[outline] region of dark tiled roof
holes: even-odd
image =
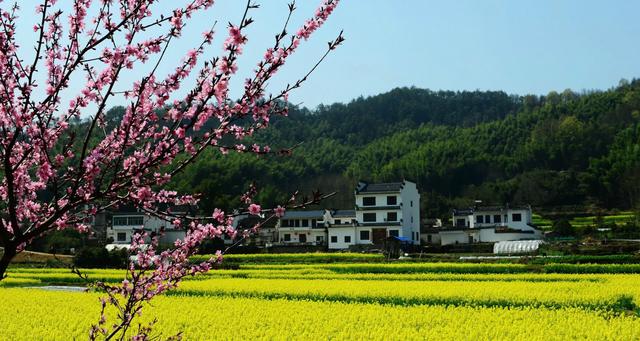
[[[345,217],[354,217],[355,215],[355,210],[332,210],[331,213],[332,217],[338,218]]]
[[[286,211],[284,216],[283,219],[306,219],[319,218],[323,218],[324,214],[324,211],[320,210],[315,210],[311,211]]]
[[[382,183],[372,184],[362,182],[358,184],[356,192],[361,193],[383,193],[387,192],[392,193],[399,192],[403,188],[404,184],[403,182]]]

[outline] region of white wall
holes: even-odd
[[[415,183],[405,181],[405,184],[401,192],[401,197],[403,202],[402,209],[403,222],[402,225],[402,236],[411,239],[414,244],[420,244],[420,196]]]
[[[505,209],[501,210],[490,210],[476,211],[470,215],[452,215],[452,225],[458,227],[457,223],[457,219],[465,219],[465,227],[474,228],[497,225],[502,226],[507,226],[514,229],[527,230],[536,230],[528,225],[532,223],[532,213],[530,209]],[[513,214],[521,214],[521,221],[513,221]],[[500,215],[500,222],[495,223],[495,216]],[[478,216],[483,216],[483,223],[478,223]],[[486,219],[488,215],[490,219],[488,223]]]
[[[481,229],[480,232],[480,242],[494,242],[505,241],[524,240],[541,239],[542,235],[541,231],[537,230],[533,233],[496,233],[494,229]]]
[[[542,238],[542,231],[537,230],[533,233],[496,233],[494,228],[484,228],[482,229],[478,228],[474,230],[442,231],[438,234],[440,234],[441,245],[449,245],[458,243],[461,244],[465,244],[469,243],[469,235],[473,236],[475,242],[494,242],[505,241],[528,240],[537,240]]]
[[[422,233],[420,236],[420,238],[424,243],[429,244],[437,244],[435,245],[441,244],[441,240],[440,233],[434,232],[430,233]],[[431,236],[431,241],[428,240],[429,236]]]
[[[467,231],[441,231],[440,234],[441,241],[441,245],[464,244],[469,243],[469,237],[468,237],[470,233],[467,233]]]
[[[317,229],[288,228],[280,228],[278,231],[278,238],[277,242],[284,243],[300,243],[300,235],[304,234],[306,237],[306,243],[316,243],[317,236],[321,236],[326,243],[327,238],[325,230],[321,228]],[[288,233],[291,237],[290,241],[284,241],[284,235]]]
[[[355,195],[355,201],[356,206],[363,207],[377,207],[398,206],[403,202],[399,192],[393,193],[360,193]],[[364,206],[362,198],[365,197],[376,197],[376,206]],[[387,205],[387,196],[396,196],[396,205]]]
[[[334,227],[327,229],[329,230],[328,235],[328,249],[347,249],[350,245],[354,245],[356,242],[356,237],[360,237],[356,235],[356,227]],[[346,236],[350,236],[351,240],[350,242],[345,242],[344,237]],[[337,238],[337,242],[332,242],[332,236]]]
[[[372,223],[374,222],[365,222],[363,216],[366,214],[372,213],[376,215],[375,223],[396,222],[401,224],[399,226],[393,225],[386,226],[380,225],[375,228],[385,228],[388,230],[399,230],[398,236],[407,238],[412,240],[413,244],[420,245],[420,196],[415,183],[404,181],[404,187],[398,192],[377,194],[361,193],[355,195],[357,208],[356,213],[356,218],[358,222],[362,224]],[[363,197],[376,197],[376,206],[363,206]],[[396,196],[396,205],[390,208],[387,204],[387,196]],[[395,212],[398,218],[394,221],[388,221],[387,217],[389,212]]]

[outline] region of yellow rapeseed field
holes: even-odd
[[[300,265],[261,265],[243,266],[237,270],[217,270],[185,280],[178,289],[153,300],[152,306],[147,307],[140,321],[158,318],[156,332],[165,338],[182,331],[185,340],[239,339],[302,340],[350,339],[409,340],[563,340],[567,339],[622,340],[640,340],[640,321],[637,304],[640,300],[640,274],[565,274],[519,273],[519,266],[448,264],[320,264]],[[99,319],[99,293],[48,291],[34,287],[47,284],[79,284],[77,276],[64,269],[12,269],[8,278],[0,283],[0,340],[63,340],[86,339],[89,327]],[[119,281],[126,276],[122,270],[84,270],[94,280]],[[452,272],[446,273],[446,266],[451,266]]]

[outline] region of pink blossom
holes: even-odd
[[[249,213],[253,215],[259,215],[261,212],[261,206],[256,204],[251,204],[249,207]]]

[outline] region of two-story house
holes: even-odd
[[[476,206],[464,209],[453,210],[452,217],[452,227],[447,228],[440,231],[440,239],[442,245],[465,243],[492,242],[520,240],[536,240],[542,238],[542,231],[532,223],[532,211],[530,206]]]
[[[177,240],[186,237],[186,231],[181,228],[177,228],[170,222],[164,219],[145,213],[138,209],[131,207],[122,207],[115,211],[110,212],[107,216],[110,216],[110,222],[107,223],[106,234],[107,240],[110,240],[112,244],[131,244],[134,233],[141,233],[145,232],[151,237],[159,235],[159,244],[172,244]],[[179,215],[191,212],[191,209],[185,206],[174,206],[170,208],[172,213]]]
[[[370,228],[365,228],[359,225],[356,219],[356,215],[355,210],[331,210],[327,209],[325,212],[324,219],[328,235],[328,249],[347,249],[349,246],[359,244],[371,244],[370,232]]]
[[[388,237],[393,236],[402,238],[416,245],[420,243],[420,196],[415,183],[406,180],[401,182],[371,184],[364,182],[359,182],[355,191],[355,209],[357,222],[362,227],[361,231],[368,231],[372,244],[382,245]]]
[[[283,217],[277,222],[276,229],[278,232],[278,239],[281,244],[305,244],[322,245],[326,243],[326,230],[324,222],[324,210],[315,210],[313,211],[286,211]]]

